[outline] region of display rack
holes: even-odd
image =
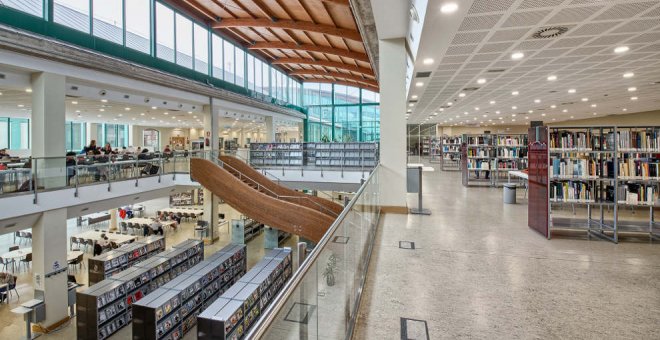
[[[441,169],[445,171],[461,171],[460,163],[461,165],[461,152],[462,136],[444,136],[439,142],[439,149],[440,155]]]
[[[654,208],[659,207],[658,194],[660,190],[660,161],[656,156],[660,151],[660,127],[632,127],[600,126],[596,127],[550,127],[548,133],[548,192],[545,200],[548,206],[548,239],[554,230],[581,230],[617,243],[621,232],[639,235],[647,235],[652,239],[659,239],[658,224],[654,218]],[[565,222],[560,218],[555,218],[553,212],[568,207],[574,211],[576,206],[583,206],[587,209],[585,223]],[[624,209],[648,209],[648,219],[621,220],[620,211]],[[611,211],[613,217],[605,219],[605,213]]]
[[[303,143],[250,143],[250,164],[257,166],[303,166]]]
[[[467,186],[483,185],[490,186],[495,186],[502,185],[507,177],[509,171],[526,169],[528,164],[527,157],[527,134],[465,134],[462,139],[465,148],[461,150],[461,169],[463,172],[463,184]]]
[[[197,338],[202,340],[211,339],[223,340],[228,339],[241,339],[290,278],[292,274],[292,257],[290,248],[276,248],[271,251],[235,284],[198,316]]]
[[[78,339],[105,339],[129,323],[133,317],[133,304],[151,293],[183,272],[183,268],[188,268],[203,260],[203,242],[199,240],[187,240],[173,247],[174,252],[167,251],[156,255],[125,270],[86,289],[76,293],[76,323]]]
[[[431,138],[429,142],[429,149],[430,147],[429,162],[432,163],[441,163],[442,161],[441,156],[442,158],[442,150],[441,146],[442,142],[440,139],[435,138]]]
[[[246,217],[242,217],[241,219],[231,219],[232,233],[232,243],[237,244],[245,244],[263,232],[264,228],[264,224]]]
[[[133,338],[149,340],[156,339],[179,339],[197,324],[197,315],[203,311],[215,301],[221,294],[227,290],[245,274],[247,264],[246,247],[242,245],[228,245],[208,258],[155,291],[151,294],[133,305]]]
[[[182,192],[170,195],[170,206],[173,207],[181,206],[202,205],[203,203],[203,189],[193,189],[191,190]]]
[[[118,248],[88,259],[88,284],[91,286],[127,268],[156,254],[165,250],[165,238],[162,236],[150,236],[136,242],[126,244]]]

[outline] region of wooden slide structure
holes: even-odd
[[[193,158],[191,162],[191,175],[193,179],[222,199],[228,204],[245,215],[274,228],[301,236],[314,242],[319,242],[336,218],[335,214],[321,212],[319,209],[315,209],[279,198],[266,188],[255,184],[249,184],[229,171],[213,162],[205,159]]]

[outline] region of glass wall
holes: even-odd
[[[303,105],[308,108],[307,131],[307,141],[313,142],[324,141],[348,142],[361,141],[378,141],[380,137],[380,127],[379,94],[371,91],[343,85],[324,83],[303,83]]]
[[[0,148],[7,148],[12,150],[29,149],[29,142],[30,138],[29,131],[29,119],[17,118],[0,118]]]
[[[149,54],[151,41],[150,32],[150,21],[145,19],[150,17],[150,0],[132,0],[128,1],[125,1],[125,13],[126,39],[125,43],[126,47],[145,53]]]
[[[128,125],[116,124],[97,124],[97,145],[103,147],[106,143],[110,143],[113,148],[120,148],[128,146]]]
[[[123,0],[105,0],[103,1],[94,1],[92,11],[94,20],[93,23],[93,35],[118,44],[123,44]]]
[[[160,133],[158,130],[152,129],[145,129],[143,132],[143,146],[151,151],[154,151],[159,149],[160,141]]]
[[[81,151],[85,146],[86,136],[86,123],[66,122],[65,131],[65,147],[67,151],[72,151],[77,153]]]

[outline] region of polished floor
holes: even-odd
[[[25,334],[25,323],[22,317],[10,311],[33,297],[32,274],[30,270],[23,268],[15,273],[18,277],[17,288],[20,299],[14,294],[9,304],[0,304],[0,339],[16,339]],[[194,228],[195,222],[183,222],[179,230],[166,232],[166,245],[168,249],[172,246],[187,239],[194,237]],[[248,262],[248,269],[262,259],[266,251],[264,247],[264,233],[249,241],[247,246]],[[75,317],[70,322],[57,331],[40,337],[46,339],[76,339]],[[205,255],[209,256],[231,242],[231,237],[228,228],[224,227],[219,230],[219,240],[212,245],[205,247]],[[155,211],[169,206],[168,198],[144,202],[146,208],[145,216],[155,216]],[[67,221],[67,235],[72,236],[78,233],[95,228],[106,229],[107,225],[101,225],[90,227],[77,227],[74,219]],[[132,339],[132,327],[130,325],[123,328],[108,339],[112,340]],[[13,235],[0,235],[0,248],[2,253],[10,246],[14,244]],[[78,282],[87,283],[87,267],[76,271],[72,270],[70,273],[75,275]],[[240,218],[240,213],[221,204],[220,210],[227,213],[226,220]],[[296,252],[297,237],[293,236],[283,242],[282,246],[292,247]],[[193,329],[185,335],[184,339],[196,339],[196,331]],[[85,261],[90,257],[91,250],[84,255]],[[22,247],[30,245],[23,242]]]
[[[527,227],[527,203],[520,189],[516,205],[503,204],[502,189],[486,188],[466,188],[462,186],[459,172],[424,172],[424,205],[433,212],[430,216],[386,214],[377,235],[354,337],[358,339],[403,339],[401,317],[420,321],[405,321],[408,339],[427,339],[447,339],[660,339],[660,242],[651,243],[647,237],[617,244],[581,235],[575,238],[555,237],[549,240]],[[399,248],[399,241],[415,241],[415,250]],[[416,196],[410,195],[409,206],[416,206]]]

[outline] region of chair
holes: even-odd
[[[22,244],[22,242],[25,238],[25,233],[21,231],[17,232],[19,233],[19,244]]]
[[[110,244],[110,248],[112,249],[116,249],[120,247],[115,243],[116,242],[111,241]]]
[[[17,284],[17,277],[15,276],[13,276],[13,284],[9,284],[5,290],[0,291],[0,295],[3,294],[5,295],[7,299],[7,303],[9,303],[9,299],[10,299],[12,295],[11,293],[12,289],[16,294],[19,299],[20,299],[20,296],[16,288]]]
[[[21,247],[17,246],[12,246],[10,247],[9,248],[9,252],[16,250],[17,250]]]
[[[79,247],[78,243],[78,239],[76,237],[72,236],[71,238],[70,236],[70,250],[73,251],[75,249],[76,250],[80,250]],[[76,245],[76,248],[73,247]]]
[[[31,232],[27,232],[25,233],[26,241],[29,241],[31,244],[32,240],[32,234]]]
[[[25,258],[21,260],[20,259],[19,268],[21,263],[25,265],[26,266],[26,270],[31,264],[32,260],[32,253],[28,253],[25,257]]]
[[[4,266],[4,270],[6,271],[9,266],[13,263],[13,260],[7,259],[3,259],[5,258],[0,257],[0,265]]]
[[[83,254],[80,254],[77,258],[72,260],[72,261],[68,263],[69,266],[73,265],[76,270],[78,269],[78,266],[83,266]]]
[[[16,239],[18,236],[19,242],[20,244],[20,240],[22,236],[20,231],[15,231],[14,236],[14,243],[16,243]]]

